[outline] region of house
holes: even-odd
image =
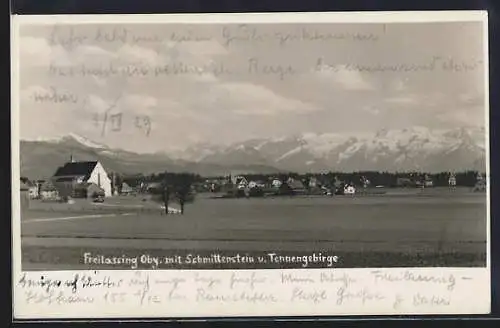
[[[479,173],[476,178],[476,183],[473,189],[475,191],[483,191],[483,192],[487,190],[487,183],[485,178]]]
[[[348,185],[344,186],[344,195],[354,195],[356,192],[356,188],[351,184],[346,184]]]
[[[276,178],[272,180],[271,185],[274,188],[278,188],[282,185],[282,181],[278,179],[276,179]]]
[[[449,180],[448,178],[448,183],[450,187],[455,187],[457,182],[456,179],[456,177],[454,173],[450,173]]]
[[[356,187],[351,183],[346,183],[342,182],[339,187],[335,188],[335,190],[334,194],[337,195],[352,195],[356,194]]]
[[[248,187],[248,183],[247,179],[243,176],[239,175],[241,176],[236,176],[232,177],[232,184],[238,189],[244,189]]]
[[[396,183],[398,187],[413,187],[417,185],[414,180],[413,180],[409,178],[397,178],[397,182]]]
[[[310,188],[314,188],[319,187],[319,183],[320,184],[317,178],[315,177],[311,177],[308,182],[308,184]]]
[[[40,198],[43,200],[54,200],[58,198],[59,194],[57,189],[51,181],[45,181],[40,187]]]
[[[429,175],[425,175],[423,183],[424,188],[425,187],[433,187],[433,181]]]
[[[362,183],[363,188],[367,188],[369,187],[371,183],[369,179],[364,176],[363,175],[360,179],[361,185]]]
[[[30,199],[29,192],[29,187],[25,182],[21,181],[20,182],[20,202],[21,208],[28,208],[29,206]]]
[[[289,178],[287,181],[288,186],[290,187],[293,192],[293,194],[303,194],[307,193],[307,191],[302,181],[301,181],[297,179]]]
[[[160,182],[150,182],[145,185],[146,192],[149,193],[162,193],[164,188],[162,183]]]
[[[76,198],[94,198],[95,195],[104,195],[104,190],[96,184],[91,182],[86,182],[75,185],[73,193],[73,197]]]
[[[265,188],[265,183],[262,181],[250,181],[248,184],[248,186],[250,189],[257,188]]]
[[[28,192],[30,199],[33,199],[38,198],[38,186],[36,182],[34,181],[29,180],[27,177],[21,177],[20,180],[23,186]]]
[[[83,183],[93,183],[104,190],[105,197],[109,197],[112,196],[112,182],[100,162],[96,161],[74,162],[72,161],[67,163],[63,166],[59,167],[52,178],[52,182],[57,189],[60,196],[72,196],[76,187]]]
[[[29,180],[28,180],[24,182],[28,188],[29,195],[30,199],[35,199],[39,198],[39,188],[37,183]]]
[[[123,182],[121,188],[121,194],[124,195],[128,195],[133,193],[134,191],[132,187],[125,182]]]

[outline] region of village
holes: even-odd
[[[293,173],[265,174],[230,174],[220,177],[204,177],[194,174],[190,174],[189,184],[190,194],[205,193],[211,194],[213,198],[238,198],[288,196],[304,196],[383,195],[388,189],[401,188],[416,188],[420,189],[444,187],[451,188],[467,187],[476,192],[486,191],[486,178],[479,172],[470,171],[460,173],[446,172],[437,174],[415,173],[417,172],[391,174],[383,172],[337,173],[302,174]],[[104,202],[106,198],[117,196],[153,195],[162,193],[162,189],[168,185],[164,172],[147,176],[141,174],[126,175],[115,172],[108,172],[99,161],[76,161],[72,158],[68,162],[54,170],[54,175],[47,180],[33,179],[21,177],[21,197],[23,204],[35,199],[47,202],[70,202],[74,199],[89,199],[95,202]]]
[[[23,246],[26,253],[22,264],[28,268],[88,268],[81,260],[80,248],[84,247],[117,253],[160,248],[163,252],[171,252],[175,249],[205,251],[222,247],[227,251],[243,250],[250,252],[283,249],[287,250],[319,247],[324,250],[335,245],[336,252],[347,258],[364,256],[367,244],[378,252],[372,261],[386,265],[417,265],[422,261],[439,264],[441,260],[433,254],[444,254],[451,265],[477,265],[484,262],[484,235],[486,200],[486,179],[483,174],[473,171],[451,173],[447,172],[430,174],[417,173],[357,172],[352,173],[332,172],[301,174],[290,172],[267,174],[232,172],[222,176],[204,177],[196,174],[183,172],[161,172],[153,174],[125,174],[108,169],[99,161],[80,161],[72,159],[54,168],[51,177],[44,179],[22,177],[20,203]],[[407,248],[425,246],[429,251],[422,253],[405,252]]]

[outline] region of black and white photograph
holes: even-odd
[[[393,268],[488,268],[489,258],[489,170],[487,33],[484,19],[405,20],[350,21],[346,19],[330,22],[315,19],[281,20],[277,15],[275,21],[254,19],[225,21],[133,20],[48,19],[18,24],[14,89],[18,91],[17,107],[13,109],[17,162],[19,218],[20,271],[27,272],[123,270],[202,270],[198,271],[281,270]],[[422,297],[422,303],[446,303]],[[35,284],[22,279],[19,284]]]

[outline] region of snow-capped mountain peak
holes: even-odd
[[[423,127],[409,127],[400,129],[382,129],[371,134],[361,133],[313,133],[307,132],[286,137],[252,139],[227,145],[214,145],[205,142],[183,149],[156,154],[162,159],[167,158],[193,163],[215,165],[222,167],[258,165],[260,167],[271,167],[280,170],[301,172],[306,171],[358,171],[362,170],[395,171],[421,170],[432,171],[485,170],[486,158],[485,154],[486,140],[485,129],[480,127],[467,127],[444,130],[436,130]],[[93,149],[97,153],[109,156],[126,152],[108,147],[77,134],[70,134],[58,139],[43,140],[52,143],[65,143],[74,146]]]
[[[473,170],[478,163],[484,163],[484,146],[486,138],[483,128],[460,128],[448,130],[435,130],[420,126],[398,129],[383,129],[372,134],[358,133],[347,134],[337,133],[313,133],[309,132],[287,137],[262,139],[236,143],[225,147],[205,145],[198,151],[191,150],[189,159],[217,164],[231,163],[248,164],[263,163],[287,170],[388,170],[428,169],[432,171],[464,168]]]
[[[108,149],[108,146],[95,142],[88,138],[75,133],[71,133],[68,135],[64,136],[59,140],[63,142],[66,141],[74,141],[80,144],[89,148],[98,149]]]

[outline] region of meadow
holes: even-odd
[[[29,209],[24,209],[21,221],[23,265],[30,269],[53,267],[64,269],[82,267],[81,256],[83,251],[104,252],[115,254],[170,254],[186,252],[269,252],[292,253],[322,252],[341,256],[344,267],[389,266],[484,266],[486,257],[486,193],[472,193],[468,188],[454,190],[434,188],[425,190],[411,189],[392,189],[381,195],[279,197],[273,198],[212,199],[209,194],[200,194],[193,203],[187,205],[185,215],[165,215],[158,204],[131,196],[108,199],[102,204],[93,204],[85,200],[77,200],[74,205],[32,202]]]

